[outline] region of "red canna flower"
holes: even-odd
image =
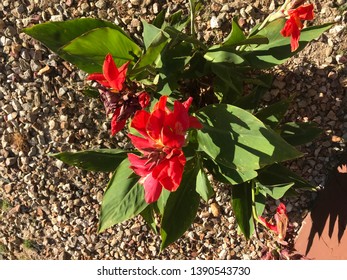
[[[103,73],[95,73],[91,74],[86,78],[89,80],[95,80],[104,87],[99,88],[100,97],[105,107],[107,116],[112,112],[111,129],[111,134],[114,135],[125,127],[127,119],[133,116],[136,111],[147,107],[150,101],[149,93],[143,91],[136,93],[136,87],[133,83],[131,86],[125,85],[127,69],[130,62],[125,63],[118,69],[111,54],[107,54],[103,64]],[[119,94],[114,94],[119,92],[123,91]]]
[[[313,8],[313,4],[308,4],[306,5],[302,5],[295,9],[292,9],[288,10],[289,19],[286,22],[283,29],[282,28],[281,33],[284,37],[288,37],[291,36],[290,42],[291,44],[291,51],[294,52],[299,46],[300,33],[303,27],[302,20],[312,20],[314,17]]]
[[[188,129],[193,128],[200,129],[202,126],[198,119],[189,115],[188,111],[192,101],[191,97],[186,101],[182,103],[175,101],[173,112],[166,107],[167,96],[162,96],[157,104],[155,105],[152,113],[142,110],[137,111],[131,123],[131,127],[135,128],[143,137],[136,136],[130,133],[129,136],[133,144],[143,155],[128,154],[131,167],[137,175],[141,176],[140,183],[144,185],[146,202],[151,203],[157,201],[163,188],[172,191],[176,191],[181,181],[186,159],[181,148],[185,145],[186,139],[186,133]]]
[[[264,217],[259,217],[260,221],[268,228],[277,234],[278,234],[279,240],[282,241],[285,239],[288,225],[288,218],[286,210],[286,206],[282,203],[280,203],[277,208],[276,210],[276,214],[274,216],[275,220],[275,224],[270,223],[263,218]]]
[[[102,85],[108,88],[112,88],[114,91],[118,92],[122,90],[124,82],[125,82],[128,66],[130,62],[125,63],[120,67],[118,69],[113,59],[111,54],[107,54],[104,61],[103,66],[103,73],[95,73],[91,74],[86,78],[89,80],[94,80],[98,82]]]

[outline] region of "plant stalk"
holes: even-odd
[[[194,21],[195,23],[195,0],[189,0],[190,8],[190,14],[191,18],[190,23],[191,35],[195,40],[196,36],[195,27]]]

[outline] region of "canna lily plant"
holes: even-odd
[[[232,189],[231,203],[240,231],[248,238],[252,235],[258,224],[267,225],[261,218],[267,198],[281,199],[284,195],[299,195],[302,190],[311,190],[315,188],[281,163],[303,156],[298,147],[313,140],[322,131],[312,123],[282,122],[292,98],[261,106],[261,98],[271,86],[272,76],[261,71],[283,63],[332,26],[328,24],[304,28],[303,21],[313,20],[313,4],[306,4],[302,1],[288,1],[248,33],[241,29],[236,18],[232,20],[230,33],[223,41],[210,45],[197,39],[194,24],[195,17],[201,7],[198,1],[190,0],[191,15],[185,18],[181,11],[169,16],[163,10],[151,24],[143,20],[142,40],[136,41],[117,25],[106,21],[86,18],[61,22],[47,22],[24,29],[25,33],[45,44],[49,49],[87,73],[89,84],[84,93],[91,98],[98,98],[104,104],[106,115],[110,120],[110,132],[113,136],[123,129],[133,145],[132,150],[110,149],[97,149],[75,152],[67,151],[51,155],[68,164],[88,170],[113,173],[104,193],[101,209],[99,227],[99,232],[140,214],[153,231],[162,235],[161,250],[182,236],[192,223],[197,213],[202,198],[207,204],[214,195],[216,188],[213,183],[219,181],[230,185]],[[272,230],[276,230],[284,237],[285,222],[281,228],[268,225]],[[283,210],[277,217],[285,217]]]

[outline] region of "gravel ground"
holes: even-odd
[[[0,119],[0,259],[260,259],[262,245],[273,238],[266,232],[259,232],[259,239],[254,237],[247,241],[237,233],[237,227],[230,202],[230,186],[216,185],[217,194],[207,203],[202,202],[195,222],[182,238],[159,254],[160,239],[151,232],[140,217],[113,227],[102,234],[97,234],[98,216],[104,188],[109,178],[109,174],[86,172],[66,165],[47,156],[48,153],[106,147],[126,147],[127,143],[121,132],[114,139],[109,136],[109,125],[100,102],[88,99],[79,92],[85,82],[85,74],[62,60],[43,46],[21,32],[21,28],[37,23],[49,21],[58,21],[82,17],[95,17],[115,22],[125,28],[135,39],[141,32],[141,18],[151,21],[163,7],[169,7],[171,13],[180,9],[187,13],[188,1],[179,0],[173,1],[136,0],[120,1],[100,0],[96,1],[72,0],[61,1],[17,0],[13,1],[3,0],[0,4]],[[297,94],[292,107],[286,116],[287,120],[307,120],[316,122],[326,132],[314,142],[299,148],[306,154],[303,158],[289,163],[292,169],[315,185],[324,187],[325,177],[335,165],[344,150],[347,139],[346,95],[347,81],[347,49],[346,12],[341,13],[336,9],[347,1],[342,0],[332,1],[314,1],[317,8],[315,23],[335,21],[336,25],[319,39],[308,46],[301,54],[275,70],[276,78],[264,101],[281,99],[292,94]],[[244,1],[204,1],[204,8],[197,20],[199,39],[210,42],[222,40],[230,25],[231,18],[236,14],[240,14],[240,25],[247,30],[266,15],[273,4],[270,0]],[[316,194],[310,193],[287,201],[289,217],[296,231]],[[269,203],[268,210],[273,211],[276,206],[274,201]]]

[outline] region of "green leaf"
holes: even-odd
[[[213,160],[209,159],[204,161],[206,162],[205,163],[206,167],[213,176],[217,181],[225,183],[234,185],[243,183],[257,177],[258,173],[255,171],[250,169],[248,170],[238,170],[231,168],[229,168],[221,164],[216,164]]]
[[[167,39],[169,37],[167,33],[163,30],[143,20],[142,22],[143,26],[143,36],[144,44],[147,51],[150,46],[157,46],[161,44],[163,40],[163,37]]]
[[[141,49],[128,37],[122,32],[117,29],[107,27],[103,27],[92,30],[73,40],[57,51],[60,56],[69,61],[88,73],[98,72],[102,72],[102,66],[106,55],[110,53],[118,67],[129,61],[132,61],[141,54]]]
[[[203,151],[216,162],[238,171],[255,170],[271,164],[300,157],[302,154],[282,139],[279,135],[269,128],[264,125],[261,121],[246,111],[237,107],[230,105],[221,104],[217,105],[210,105],[205,107],[198,111],[196,115],[204,126],[202,129],[197,131],[197,138],[199,145],[199,149]]]
[[[160,29],[163,27],[165,20],[165,15],[167,12],[167,10],[166,9],[162,9],[153,21],[152,24],[156,27]]]
[[[261,184],[266,186],[284,184],[282,185],[294,183],[292,187],[293,189],[304,190],[308,190],[312,191],[315,190],[313,186],[305,180],[287,168],[279,164],[275,164],[268,166],[261,170],[257,178]]]
[[[190,21],[190,18],[186,16],[184,17],[182,17],[183,12],[182,10],[178,10],[178,11],[171,15],[170,15],[169,19],[169,23],[168,26],[170,26],[180,31],[184,29]]]
[[[232,20],[231,31],[224,41],[223,40],[223,45],[227,46],[228,45],[235,45],[245,40],[246,38],[242,30],[239,26],[237,22],[237,18],[233,18]]]
[[[143,21],[144,30],[143,34],[144,42],[146,49],[145,53],[139,60],[130,74],[133,77],[137,78],[138,75],[143,76],[144,74],[148,76],[146,73],[146,68],[152,64],[160,58],[160,54],[167,44],[169,40],[169,35],[164,31],[160,29],[155,26]]]
[[[169,197],[171,193],[171,192],[163,188],[160,196],[156,203],[157,207],[158,210],[161,215],[163,215],[166,204]]]
[[[214,191],[208,178],[206,174],[203,169],[200,169],[197,175],[196,182],[196,191],[206,202],[214,195]]]
[[[248,47],[245,49],[247,53],[243,56],[253,67],[260,68],[267,68],[272,67],[276,65],[284,63],[287,59],[291,57],[300,51],[311,41],[319,37],[323,33],[330,28],[334,24],[330,23],[317,26],[309,27],[302,30],[301,32],[298,51],[291,52],[290,43],[290,37],[284,37],[279,33],[283,27],[286,20],[282,18],[271,22],[258,32],[257,35],[266,36],[269,40],[269,44],[262,44],[256,47],[252,46]]]
[[[127,61],[134,60],[134,56],[138,56],[142,50],[122,31],[122,29],[110,22],[99,20],[98,19],[78,19],[61,22],[50,22],[36,25],[32,27],[22,30],[27,34],[40,41],[59,56],[77,66],[81,69],[89,73],[98,72],[102,72],[102,65],[105,58],[106,54],[111,53],[115,59],[117,66],[121,65]]]
[[[187,163],[185,167],[186,168],[179,188],[169,196],[162,219],[161,226],[161,235],[162,239],[161,250],[162,250],[182,236],[185,231],[189,228],[196,216],[200,200],[200,196],[195,190],[196,178],[198,170],[189,164]]]
[[[54,52],[58,53],[60,48],[72,41],[74,39],[92,30],[97,28],[108,27],[115,29],[122,33],[126,36],[124,32],[117,26],[110,22],[100,20],[96,19],[86,18],[82,18],[60,22],[48,22],[40,24],[35,25],[32,27],[24,28],[23,32],[31,36],[37,40],[41,42]]]
[[[279,184],[273,185],[264,185],[259,182],[256,182],[257,186],[257,187],[261,188],[264,192],[270,196],[275,199],[279,199],[283,197],[288,190],[295,184],[294,182],[288,183]]]
[[[100,149],[96,150],[89,150],[77,152],[63,152],[49,155],[60,160],[69,165],[75,166],[85,170],[94,171],[98,171],[109,172],[114,171],[121,162],[127,157],[127,153],[125,151],[117,149]]]
[[[140,213],[142,217],[143,217],[147,224],[153,231],[156,235],[158,232],[157,227],[157,223],[156,223],[154,215],[154,211],[153,207],[155,207],[151,204],[150,204]]]
[[[322,129],[318,128],[315,123],[301,123],[289,122],[281,126],[280,130],[280,134],[286,141],[292,145],[296,146],[308,143],[312,141],[316,138],[323,132]]]
[[[160,79],[158,83],[158,92],[160,91],[164,93],[165,95],[176,90],[179,86],[178,82],[181,78],[187,65],[192,57],[192,45],[188,43],[184,42],[174,45],[170,42],[160,55],[160,60],[157,64],[157,70],[160,74]],[[165,90],[166,87],[169,90]]]
[[[292,102],[293,98],[288,98],[275,103],[264,108],[259,111],[255,114],[255,116],[273,129],[277,127],[279,123],[283,118],[288,109],[291,102]]]
[[[252,213],[252,184],[249,182],[238,185],[232,186],[232,205],[236,220],[240,229],[248,240],[252,234],[254,230],[254,223]]]
[[[127,158],[125,158],[115,171],[108,185],[104,195],[101,207],[100,222],[98,231],[101,232],[114,225],[134,217],[142,212],[148,205],[145,201],[144,196],[144,187],[138,184],[138,177],[133,176],[133,171],[129,168],[130,164]]]
[[[208,50],[204,56],[205,59],[214,63],[231,63],[236,65],[244,63],[244,59],[240,56],[238,52],[234,50],[226,50],[222,48],[217,48],[213,47]]]

